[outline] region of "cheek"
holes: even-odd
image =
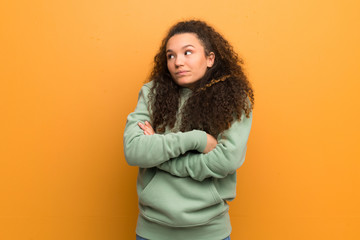
[[[193,65],[196,65],[198,69],[199,69],[203,70],[207,68],[207,63],[205,58],[204,60],[201,56],[201,58],[195,59],[197,60],[193,62]]]
[[[169,72],[172,73],[171,67],[169,63],[167,63],[167,67]]]
[[[173,68],[173,64],[170,64],[172,63],[168,61],[167,63],[167,67],[170,72],[171,72],[171,71]]]
[[[201,74],[205,74],[205,73],[207,69],[207,63],[204,61],[199,61],[198,64],[198,69]]]

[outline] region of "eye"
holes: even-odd
[[[186,52],[185,50],[185,55],[188,55],[192,54],[192,51],[188,50]]]
[[[175,57],[174,56],[173,54],[168,54],[167,57],[167,59],[171,59]]]

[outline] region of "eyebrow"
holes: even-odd
[[[195,48],[193,45],[189,44],[184,46],[180,49],[188,48],[186,47],[191,47]],[[173,52],[173,50],[169,49],[165,52]]]

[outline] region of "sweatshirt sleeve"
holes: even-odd
[[[164,162],[177,157],[191,150],[195,150],[201,152],[205,149],[207,141],[206,133],[204,131],[196,130],[186,132],[182,132],[163,134],[145,135],[138,125],[138,123],[147,121],[151,123],[148,105],[148,96],[150,89],[149,84],[145,84],[141,89],[139,94],[138,101],[135,111],[129,114],[128,116],[124,133],[124,152],[126,160],[130,166],[138,166],[142,168],[147,168],[154,167]]]
[[[159,165],[158,168],[178,177],[190,177],[196,180],[201,181],[208,177],[223,178],[230,174],[235,172],[244,162],[247,147],[247,143],[251,127],[252,119],[252,112],[249,118],[246,118],[244,113],[242,116],[241,121],[234,121],[231,127],[223,132],[218,140],[218,143],[215,149],[206,154],[190,152]]]

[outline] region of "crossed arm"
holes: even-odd
[[[128,115],[124,136],[124,150],[126,159],[129,165],[145,168],[156,167],[171,174],[181,177],[190,177],[196,180],[201,181],[208,177],[223,178],[237,170],[242,164],[244,160],[246,151],[246,146],[251,126],[252,114],[249,119],[243,115],[241,121],[234,121],[229,129],[223,132],[218,138],[218,142],[211,135],[199,130],[194,130],[187,132],[182,132],[163,134],[156,134],[149,123],[150,119],[150,114],[147,105],[148,100],[147,95],[149,91],[149,86],[144,85],[139,95],[138,104],[134,112]]]
[[[209,152],[215,148],[218,142],[217,141],[212,135],[206,133],[207,140],[205,149],[203,151],[205,154]],[[144,135],[154,135],[155,133],[151,125],[148,121],[145,121],[145,123],[139,122],[138,125],[143,131],[144,133]]]
[[[138,124],[142,122],[150,122],[150,115],[148,105],[148,95],[150,88],[149,84],[145,84],[140,91],[137,106],[134,112],[130,113],[128,117],[124,133],[124,151],[126,160],[130,166],[138,166],[142,168],[147,168],[154,167],[170,159],[175,158],[189,151],[194,150],[200,152],[208,151],[214,147],[209,146],[207,139],[208,137],[204,131],[194,130],[187,132],[182,132],[163,134],[156,134],[146,135]],[[217,143],[212,142],[213,146]]]
[[[157,166],[160,169],[169,172],[169,173],[179,177],[190,177],[196,180],[201,181],[208,177],[223,178],[229,174],[233,173],[241,166],[245,159],[245,155],[247,147],[247,142],[250,131],[252,119],[252,114],[250,118],[242,117],[241,121],[234,121],[231,127],[220,135],[218,145],[206,154],[189,152],[178,157],[165,162]],[[139,124],[139,126],[144,132],[144,134],[154,134],[150,124],[148,122],[144,124]]]

